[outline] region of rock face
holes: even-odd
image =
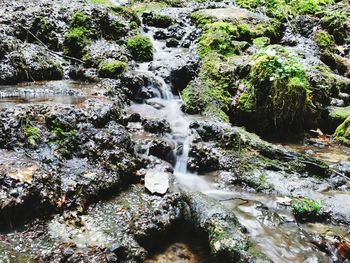
[[[1,62],[0,73],[0,84],[14,84],[25,81],[32,81],[62,79],[65,71],[69,71],[70,64],[79,64],[87,68],[98,68],[100,61],[107,59],[114,59],[127,61],[130,56],[122,46],[135,29],[130,28],[131,21],[137,26],[140,22],[137,16],[129,10],[116,10],[112,13],[105,7],[77,1],[52,2],[43,0],[36,3],[21,2],[15,3],[5,2],[1,14],[0,24],[3,29],[0,35],[0,56]]]
[[[82,207],[112,190],[136,180],[133,176],[139,164],[128,133],[123,124],[123,110],[125,99],[119,92],[120,96],[115,95],[113,101],[106,98],[96,98],[86,99],[81,106],[73,105],[50,105],[46,104],[32,105],[19,105],[0,112],[0,128],[1,132],[0,147],[4,150],[4,155],[24,161],[22,171],[4,167],[1,172],[3,182],[1,186],[1,200],[2,204],[1,215],[2,228],[19,223],[23,220],[61,209],[69,209]],[[97,85],[102,90],[113,90],[113,81],[105,81]],[[33,171],[24,169],[36,166]],[[23,153],[16,157],[19,149]],[[19,218],[19,214],[25,214]]]
[[[163,195],[168,191],[169,187],[170,174],[168,173],[164,173],[160,172],[157,170],[148,170],[145,176],[145,188],[153,194],[158,194]]]

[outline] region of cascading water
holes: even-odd
[[[198,119],[198,116],[189,116],[182,112],[181,107],[182,102],[180,97],[172,93],[171,86],[167,82],[165,76],[158,72],[159,67],[153,64],[168,65],[180,53],[185,54],[191,50],[179,50],[182,48],[167,48],[164,41],[155,40],[153,36],[156,29],[149,27],[143,33],[150,37],[155,48],[154,57],[154,61],[150,63],[142,63],[139,69],[148,74],[150,74],[155,81],[153,88],[158,91],[153,94],[159,94],[158,98],[154,98],[146,100],[146,104],[156,103],[160,108],[156,115],[150,116],[154,118],[164,118],[169,122],[172,131],[170,135],[172,140],[176,146],[174,152],[176,156],[176,161],[174,167],[174,175],[176,184],[179,189],[185,191],[194,191],[201,192],[214,199],[219,200],[230,209],[234,210],[241,224],[251,230],[251,236],[266,253],[268,256],[276,262],[288,262],[292,261],[296,258],[310,255],[321,260],[324,259],[322,255],[310,251],[309,244],[297,226],[285,225],[271,227],[265,225],[264,220],[260,220],[263,216],[257,206],[262,203],[267,204],[272,211],[280,210],[276,197],[269,197],[256,194],[246,194],[239,189],[235,190],[228,190],[218,189],[216,185],[205,176],[201,176],[190,172],[187,167],[190,156],[190,149],[193,142],[193,134],[191,134],[190,123]],[[294,252],[289,252],[291,248]]]

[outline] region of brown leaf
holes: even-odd
[[[345,241],[338,243],[337,246],[339,256],[345,259],[350,259],[350,242],[349,240],[345,240]]]

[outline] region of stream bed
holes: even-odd
[[[213,262],[348,262],[340,253],[340,249],[348,240],[350,219],[349,166],[349,148],[332,143],[302,143],[268,142],[244,129],[205,115],[184,113],[181,91],[192,67],[197,68],[196,39],[200,31],[191,21],[189,14],[198,7],[184,7],[168,7],[157,10],[158,14],[169,16],[181,26],[168,29],[156,27],[145,23],[149,11],[141,15],[140,33],[151,40],[153,51],[153,61],[130,63],[130,71],[118,79],[106,79],[95,82],[76,81],[68,79],[0,86],[0,114],[1,124],[0,153],[1,209],[0,262],[182,262],[186,263]],[[232,18],[266,20],[265,16],[246,11],[229,3],[198,5],[206,14],[220,21]],[[292,202],[305,197],[319,201],[322,206],[322,215],[314,220],[298,220],[293,212]],[[166,33],[177,39],[178,45],[170,45]]]

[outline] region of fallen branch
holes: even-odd
[[[26,30],[28,34],[29,34],[39,42],[45,49],[47,51],[57,56],[61,57],[65,59],[73,60],[80,63],[84,63],[83,61],[74,57],[69,56],[62,54],[61,54],[50,49],[37,37],[29,30],[21,25],[20,26],[25,30]]]

